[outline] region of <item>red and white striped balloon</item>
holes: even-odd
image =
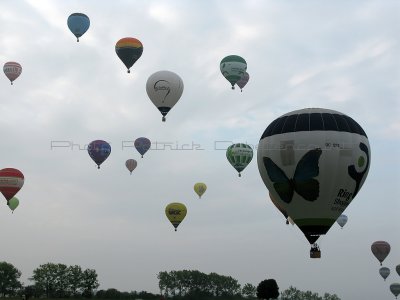
[[[24,183],[24,176],[20,170],[12,168],[5,168],[1,170],[0,171],[0,191],[4,196],[8,202],[11,198],[15,196],[22,187]]]

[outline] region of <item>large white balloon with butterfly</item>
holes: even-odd
[[[303,233],[311,244],[315,243],[320,236],[325,234],[352,201],[359,191],[367,176],[370,164],[370,147],[366,133],[357,122],[342,113],[333,110],[317,108],[307,108],[288,113],[273,121],[265,130],[260,140],[257,157],[259,171],[262,178],[271,195],[293,220]]]

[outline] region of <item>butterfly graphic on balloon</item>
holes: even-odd
[[[322,153],[321,148],[316,148],[305,153],[296,166],[293,178],[289,178],[281,168],[273,162],[271,158],[267,157],[263,157],[263,162],[270,180],[273,182],[273,187],[280,197],[285,203],[290,203],[295,192],[306,200],[311,202],[316,200],[319,196],[319,182],[316,178],[319,174],[319,159]],[[356,180],[356,186],[353,195],[353,199],[360,188],[361,181],[368,169],[369,163],[369,155],[367,146],[363,143],[360,143],[359,148],[367,155],[367,161],[365,169],[361,172],[357,172],[354,165],[350,165],[348,168],[348,173],[352,179]]]
[[[295,192],[308,201],[315,201],[319,195],[319,181],[313,178],[319,175],[319,158],[322,153],[321,149],[317,148],[309,151],[299,160],[294,173],[293,178],[288,178],[284,171],[279,167],[268,157],[263,157],[263,161],[269,177],[273,184],[275,190],[283,201],[287,203],[291,202]]]

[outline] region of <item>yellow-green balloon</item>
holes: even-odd
[[[19,203],[19,202],[18,198],[14,197],[12,198],[8,201],[8,205],[9,207],[12,211],[12,212],[18,207]]]
[[[205,183],[196,183],[194,186],[194,191],[197,193],[200,199],[201,197],[205,192],[207,188],[207,187]]]
[[[181,203],[171,203],[167,205],[165,209],[165,213],[167,217],[174,227],[177,232],[177,228],[181,222],[182,222],[185,217],[187,213],[187,210],[185,205]]]

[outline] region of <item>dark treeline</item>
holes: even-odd
[[[129,292],[121,292],[113,288],[109,288],[111,289],[97,291],[95,297],[101,299],[118,299],[122,300],[127,299],[133,300],[132,299],[154,300],[159,300],[160,298],[162,299],[160,295],[154,294],[144,291],[139,292],[135,291]]]
[[[168,271],[159,272],[157,276],[159,283],[160,294],[154,294],[144,291],[138,292],[134,291],[128,292],[122,292],[112,288],[105,290],[98,290],[99,284],[96,271],[92,269],[83,269],[77,265],[69,266],[59,263],[46,263],[33,270],[33,275],[28,279],[33,283],[26,286],[20,282],[21,272],[11,264],[6,262],[0,262],[0,297],[45,298],[86,298],[132,300],[136,299],[151,300],[211,300],[215,299],[226,300],[232,300],[257,299],[256,294],[262,299],[297,300],[340,300],[339,296],[326,293],[322,296],[310,291],[304,292],[292,287],[279,293],[276,281],[272,292],[268,284],[271,280],[262,280],[257,287],[247,282],[242,288],[236,279],[215,273],[206,274],[196,270]]]
[[[225,276],[214,273],[206,274],[196,270],[183,270],[181,271],[160,272],[157,276],[159,280],[159,286],[161,294],[166,298],[170,297],[175,298],[196,299],[212,297],[235,298],[233,297],[241,298],[241,287],[237,280],[229,276]]]
[[[82,269],[79,265],[69,266],[64,264],[46,263],[33,270],[33,275],[29,279],[33,284],[25,286],[19,281],[21,273],[18,269],[11,264],[6,262],[0,262],[0,295],[4,297],[23,296],[28,299],[32,297],[39,298],[41,297],[54,298],[84,297],[89,298],[93,296],[95,291],[99,285],[96,271],[92,269]]]

